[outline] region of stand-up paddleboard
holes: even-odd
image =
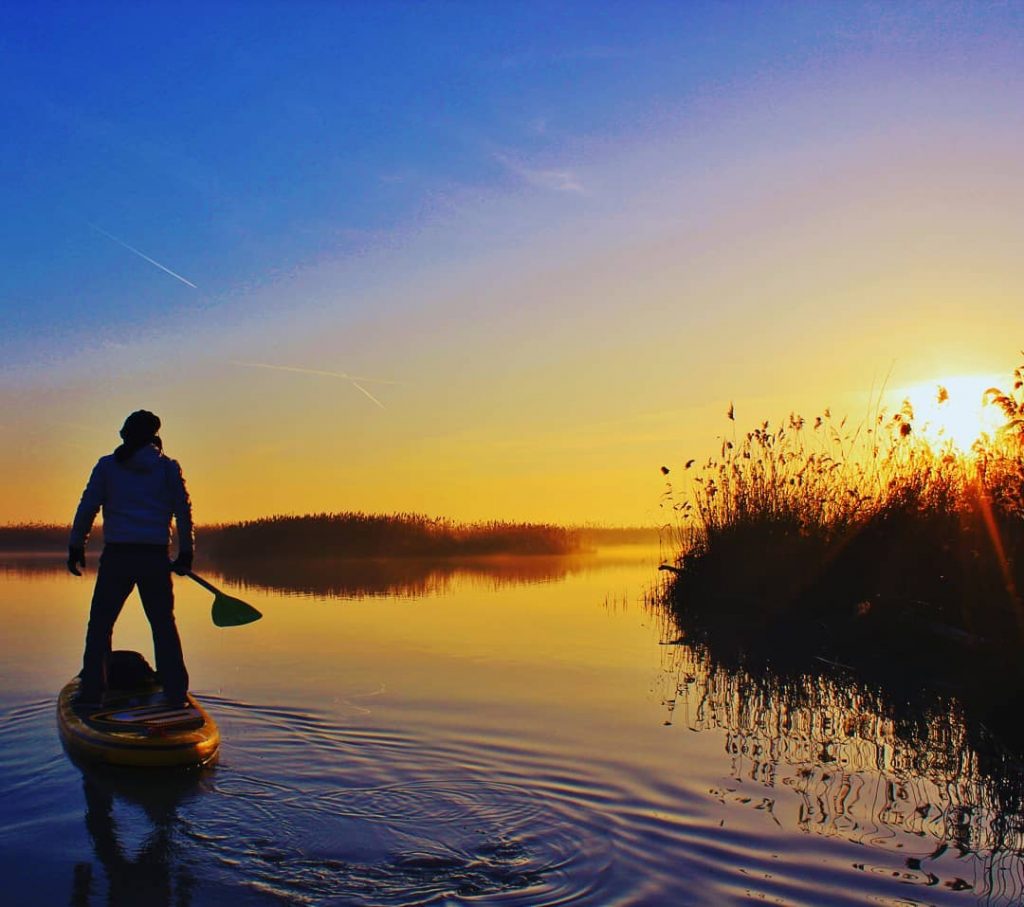
[[[143,679],[125,688],[112,688],[106,693],[101,704],[84,708],[75,703],[80,680],[76,677],[64,686],[59,696],[57,708],[57,723],[64,746],[72,756],[87,761],[127,766],[168,767],[198,766],[211,762],[216,756],[220,740],[218,729],[213,719],[190,694],[185,707],[167,707],[162,689],[155,679]]]

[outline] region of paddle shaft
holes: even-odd
[[[216,595],[222,594],[219,589],[218,589],[210,583],[193,572],[189,571],[186,575],[187,576],[201,586]]]

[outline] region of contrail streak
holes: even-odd
[[[181,282],[194,289],[199,288],[193,283],[142,252],[113,235],[92,223],[87,223],[90,227],[99,233],[120,245],[124,248],[145,260]]]
[[[373,395],[356,381],[352,379],[351,384],[382,409],[386,407]]]
[[[348,381],[358,390],[374,403],[382,409],[386,408],[377,398],[364,387],[361,383],[372,383],[392,385],[397,385],[401,382],[351,375],[345,372],[311,369],[298,367],[231,360],[230,364],[243,367],[258,368],[338,378]]]

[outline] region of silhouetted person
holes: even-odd
[[[77,576],[85,565],[85,545],[98,511],[102,508],[105,540],[93,596],[80,678],[79,703],[86,707],[100,702],[107,685],[106,672],[114,625],[129,594],[137,586],[152,630],[156,665],[169,705],[184,704],[189,683],[173,611],[173,590],[170,570],[183,576],[191,570],[193,555],[193,532],[190,500],[179,464],[162,453],[159,418],[141,409],[128,416],[120,432],[123,442],[113,453],[97,461],[78,507],[69,539],[68,569]],[[176,520],[179,552],[176,561],[169,563],[170,527],[172,516]]]

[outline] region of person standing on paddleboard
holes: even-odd
[[[129,414],[120,432],[123,443],[110,455],[100,458],[92,472],[75,515],[69,541],[68,570],[79,577],[85,565],[85,545],[98,512],[102,507],[105,544],[100,561],[91,607],[81,673],[78,703],[84,706],[100,704],[107,685],[107,660],[111,651],[113,628],[127,598],[136,585],[152,630],[156,664],[168,705],[185,705],[189,682],[175,620],[171,571],[183,576],[192,570],[194,536],[190,500],[179,463],[163,455],[159,417],[143,409]],[[173,516],[178,533],[178,557],[169,564],[170,525]]]

